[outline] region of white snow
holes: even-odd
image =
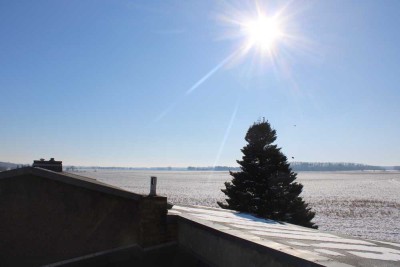
[[[258,218],[249,214],[243,213],[236,213],[235,215],[241,219],[249,220],[249,221],[265,223],[272,224],[280,224],[276,221],[266,219]]]
[[[400,261],[400,254],[384,253],[379,254],[367,252],[349,251],[347,251],[347,252],[356,256],[365,258],[378,260],[393,261]]]
[[[376,246],[376,244],[367,241],[340,237],[336,235],[296,226],[289,224],[281,223],[257,218],[251,215],[215,209],[212,210],[205,208],[173,206],[175,211],[185,213],[200,219],[215,222],[223,223],[224,226],[239,229],[238,231],[233,229],[229,232],[233,235],[243,233],[245,238],[247,233],[258,237],[265,236],[283,238],[290,245],[305,247],[314,247],[314,252],[318,254],[323,254],[333,256],[345,256],[345,255],[332,249],[344,251],[348,252],[356,256],[370,259],[400,261],[400,250],[384,247]],[[387,242],[381,242],[390,245],[398,246],[398,244]],[[291,240],[307,240],[308,243],[306,243]]]
[[[310,247],[311,245],[305,243],[293,241],[289,241],[291,242],[287,242],[287,243],[292,245],[299,246]]]
[[[325,243],[316,243],[318,244],[313,244],[314,247],[325,248],[329,248],[345,250],[355,250],[373,252],[383,253],[387,253],[398,254],[400,257],[400,250],[385,247],[373,246],[358,245],[352,244],[345,244]]]
[[[302,196],[317,213],[314,219],[320,230],[332,232],[336,232],[361,238],[383,240],[400,243],[400,233],[393,230],[400,228],[400,197],[399,190],[400,172],[299,172],[298,181],[304,185]],[[95,178],[100,181],[111,184],[132,192],[148,194],[149,190],[150,176],[158,176],[158,186],[157,190],[159,195],[167,196],[170,203],[188,205],[201,205],[209,207],[218,207],[217,201],[224,201],[226,197],[219,189],[224,188],[224,182],[232,179],[228,172],[212,172],[152,171],[119,171],[99,170],[96,172],[88,171],[78,174]]]
[[[377,242],[384,244],[391,245],[391,246],[400,247],[400,244],[396,243],[381,241],[374,241]]]
[[[313,233],[318,232],[318,231],[302,227],[298,227],[294,225],[287,224],[281,223],[283,224],[278,223],[274,224],[262,223],[258,222],[246,221],[238,220],[238,221],[234,223],[238,225],[237,227],[244,226],[248,227],[252,227],[256,228],[254,230],[264,229],[268,228],[275,229],[280,229],[291,230],[301,232],[308,232]]]
[[[199,214],[193,213],[189,213],[189,215],[196,217],[200,219],[206,220],[209,221],[225,223],[228,223],[232,221],[232,219],[224,217],[215,217],[208,215]]]
[[[342,254],[334,251],[323,249],[315,249],[314,251],[324,254],[335,256],[346,256]]]
[[[296,229],[292,229],[289,227],[275,227],[267,225],[263,227],[255,227],[246,225],[236,224],[230,224],[231,226],[242,229],[251,230],[255,230],[263,232],[283,233],[288,234],[293,234],[307,236],[325,237],[340,238],[338,236],[331,234],[319,232],[309,232],[299,231]]]
[[[284,238],[302,240],[306,240],[319,241],[328,242],[343,243],[356,244],[373,245],[375,244],[366,241],[353,239],[341,238],[323,237],[307,235],[289,234],[275,232],[275,233],[271,232],[255,231],[250,231],[250,233],[257,235],[263,236],[267,236]],[[343,244],[337,244],[340,246]]]

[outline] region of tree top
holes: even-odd
[[[265,144],[270,144],[272,143],[277,139],[276,132],[270,125],[268,121],[262,121],[260,122],[255,122],[249,129],[246,134],[245,139],[248,143],[257,143],[261,142]]]

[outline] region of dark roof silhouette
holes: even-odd
[[[82,176],[66,172],[56,172],[36,167],[26,167],[22,168],[6,171],[0,173],[0,179],[5,179],[20,176],[31,175],[40,177],[64,183],[84,188],[91,190],[126,198],[131,199],[137,200],[144,197],[144,195],[136,194],[114,186],[104,183],[100,182],[95,179]]]

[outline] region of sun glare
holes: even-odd
[[[269,18],[264,16],[260,16],[256,19],[243,24],[243,29],[245,34],[247,38],[249,47],[255,47],[263,51],[267,50],[270,51],[283,35],[278,19],[274,17]]]

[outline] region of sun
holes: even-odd
[[[242,29],[246,37],[248,47],[255,47],[262,51],[271,51],[277,43],[283,36],[282,28],[277,17],[267,17],[260,14],[256,19],[247,21],[243,24]]]

